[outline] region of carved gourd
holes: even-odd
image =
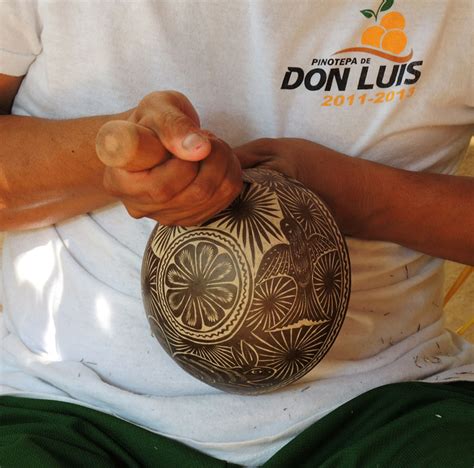
[[[177,364],[201,381],[225,391],[246,394],[257,394],[271,391],[296,381],[316,366],[332,346],[342,326],[350,296],[350,266],[346,244],[330,212],[317,196],[298,182],[267,169],[250,169],[244,172],[244,187],[239,197],[227,208],[202,225],[193,228],[156,226],[147,245],[142,266],[142,293],[147,316],[154,335]]]

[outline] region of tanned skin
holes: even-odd
[[[242,185],[242,168],[261,166],[277,170],[299,180],[321,197],[329,206],[344,234],[364,239],[394,242],[433,256],[474,265],[474,178],[411,172],[347,156],[307,140],[287,138],[261,139],[233,148],[208,131],[201,129],[198,114],[188,99],[177,91],[158,91],[145,96],[137,107],[114,115],[103,115],[71,120],[54,120],[10,115],[12,103],[23,78],[0,75],[0,191],[0,230],[20,230],[49,225],[118,201],[124,204],[131,216],[151,218],[168,225],[193,225],[204,221],[227,206],[240,192]],[[115,164],[113,157],[118,152],[126,159],[126,164]],[[130,129],[134,135],[133,145],[127,137]]]

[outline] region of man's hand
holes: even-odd
[[[240,161],[242,168],[261,167],[275,170],[301,182],[325,201],[344,234],[358,236],[370,215],[371,206],[368,206],[364,190],[366,184],[362,183],[366,173],[355,168],[359,161],[353,158],[348,157],[308,140],[293,138],[262,138],[245,144],[233,149]]]
[[[256,140],[234,149],[243,167],[265,167],[276,170],[298,180],[322,198],[328,206],[344,234],[364,239],[394,242],[430,255],[474,266],[474,178],[408,171],[387,166],[362,159],[347,156],[307,140],[286,138]]]
[[[240,163],[229,146],[209,132],[201,129],[198,114],[187,98],[180,93],[172,91],[151,93],[143,99],[126,121],[111,121],[102,126],[97,135],[96,144],[97,155],[106,166],[104,177],[104,185],[108,193],[120,199],[124,204],[130,215],[136,218],[150,217],[165,225],[179,225],[188,226],[200,224],[229,205],[241,191],[242,181]]]

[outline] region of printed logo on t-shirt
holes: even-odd
[[[351,92],[351,94],[325,94],[322,98],[321,107],[362,105],[370,103],[379,104],[402,101],[413,96],[415,87],[421,76],[422,60],[410,61],[413,57],[413,50],[409,45],[409,40],[405,31],[406,19],[402,12],[390,11],[396,0],[382,0],[377,9],[364,9],[359,11],[371,23],[364,26],[358,43],[334,52],[328,58],[312,58],[310,70],[289,66],[283,77],[281,90],[293,90],[302,87],[309,91],[330,92]]]

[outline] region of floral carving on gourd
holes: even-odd
[[[295,381],[315,366],[327,352],[338,334],[346,312],[350,289],[350,267],[344,241],[323,202],[300,184],[270,170],[252,169],[244,172],[244,189],[230,206],[200,226],[190,228],[157,226],[145,254],[142,274],[144,302],[154,335],[180,366],[200,380],[223,390],[246,394],[263,393]]]
[[[236,269],[231,257],[225,252],[219,252],[217,247],[212,242],[202,241],[196,244],[190,243],[185,244],[174,256],[173,260],[169,265],[165,274],[167,290],[167,299],[170,307],[176,318],[180,319],[183,324],[197,330],[204,330],[215,325],[231,313],[238,293],[238,285]]]

